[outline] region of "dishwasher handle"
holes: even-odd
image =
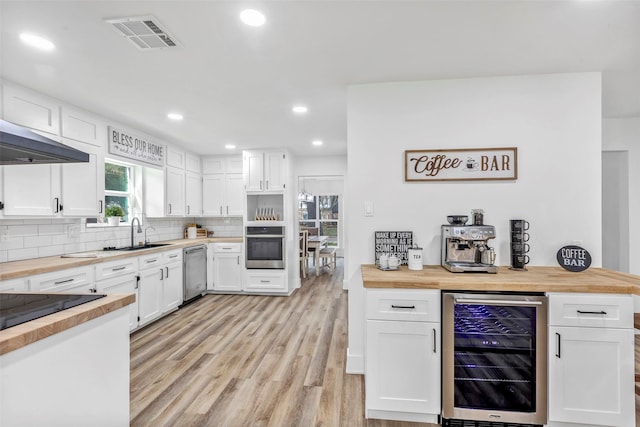
[[[199,246],[187,248],[184,249],[184,253],[187,254],[191,254],[199,252],[206,250],[206,246],[202,245],[200,246]]]

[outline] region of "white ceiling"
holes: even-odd
[[[603,117],[640,116],[640,1],[585,0],[521,1],[355,1],[239,1],[12,1],[0,0],[0,76],[131,126],[202,155],[225,154],[224,143],[234,142],[239,149],[286,147],[298,155],[333,155],[347,153],[346,86],[363,83],[566,72],[603,71]],[[140,51],[114,31],[104,19],[153,14],[181,46],[172,50]],[[31,31],[52,39],[57,49],[50,54],[24,47],[17,37],[21,31]],[[266,25],[258,29],[239,23],[238,13],[246,7],[259,8],[267,17]],[[310,112],[302,118],[291,113],[293,103],[305,103]],[[167,112],[180,110],[186,118],[177,124],[166,119]],[[313,138],[325,141],[321,148],[311,146]]]

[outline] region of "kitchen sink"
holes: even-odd
[[[149,243],[147,244],[132,247],[110,248],[105,248],[102,250],[107,251],[133,251],[146,249],[158,247],[167,246],[171,244],[155,243]]]

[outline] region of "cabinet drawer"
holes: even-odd
[[[174,250],[163,252],[163,254],[164,262],[167,263],[171,262],[182,261],[183,257],[183,250],[181,249],[176,249],[178,250]]]
[[[15,279],[8,280],[0,281],[0,291],[5,291],[22,292],[29,291],[28,280],[25,278],[19,278]]]
[[[68,269],[60,271],[33,276],[30,280],[30,290],[37,292],[43,291],[60,292],[87,292],[91,289],[94,289],[94,280],[93,269],[89,267],[79,267],[81,268]]]
[[[272,273],[274,274],[264,273],[257,274],[247,273],[247,290],[285,290],[285,278],[284,273]]]
[[[145,255],[138,257],[138,268],[141,270],[145,269],[159,266],[163,264],[162,259],[164,254],[160,253],[155,253],[153,254]]]
[[[440,312],[441,299],[439,290],[367,290],[366,301],[366,319],[389,320],[422,321],[433,321],[440,322]]]
[[[102,280],[114,277],[116,277],[137,272],[138,268],[137,258],[130,258],[128,259],[124,259],[106,262],[95,265],[96,280]]]
[[[629,295],[595,294],[549,293],[549,325],[560,326],[598,327],[609,328],[633,328],[633,297]]]
[[[214,253],[241,253],[242,251],[242,243],[214,243],[213,245],[213,249]]]

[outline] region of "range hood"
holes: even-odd
[[[13,165],[59,163],[73,163],[88,162],[90,158],[88,154],[42,136],[28,129],[0,119],[0,165]]]

